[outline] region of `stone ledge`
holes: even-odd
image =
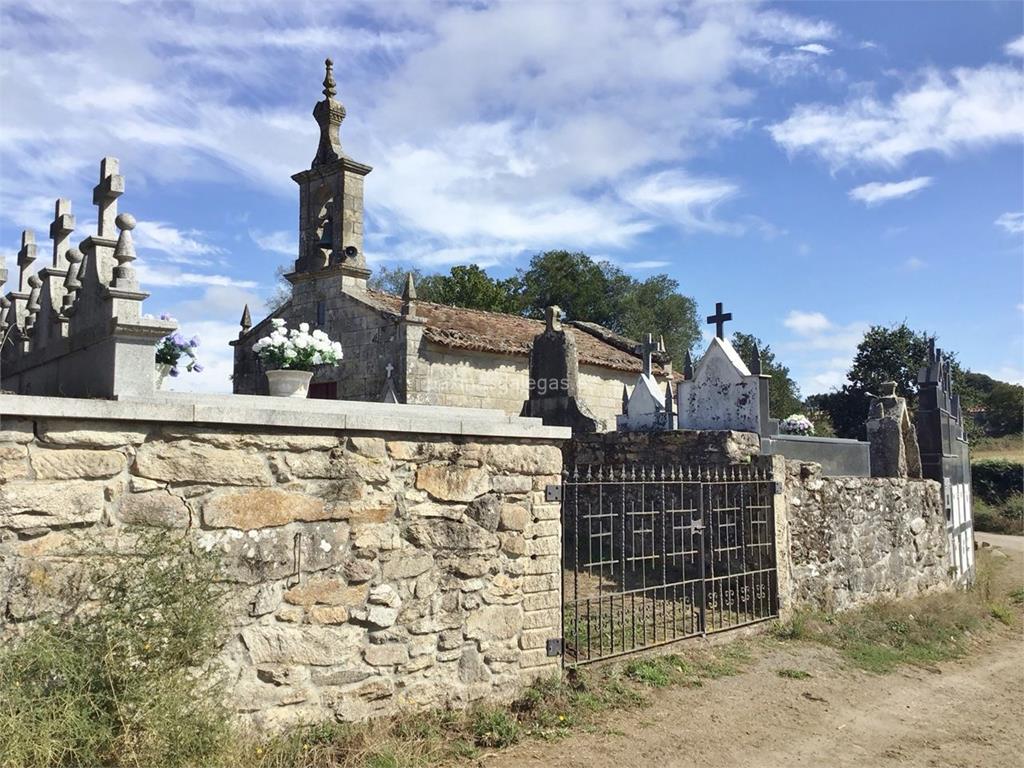
[[[67,398],[6,394],[0,395],[0,417],[93,419],[106,421],[167,422],[199,424],[247,425],[312,429],[500,437],[546,440],[563,440],[571,438],[571,429],[544,426],[539,419],[516,417],[497,411],[439,406],[401,405],[355,401],[293,400],[260,396],[165,393],[157,397],[127,397],[117,400]]]

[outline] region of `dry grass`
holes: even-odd
[[[971,446],[971,460],[1006,460],[1020,462],[1024,462],[1024,436],[1018,434],[995,438],[981,438]]]

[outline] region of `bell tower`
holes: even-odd
[[[340,276],[343,289],[364,290],[370,273],[366,266],[363,250],[363,199],[364,177],[373,169],[348,157],[341,149],[340,126],[346,115],[345,106],[335,98],[337,93],[332,60],[327,58],[323,90],[324,98],[314,106],[313,115],[320,128],[319,146],[310,168],[291,176],[300,189],[299,234],[299,251],[294,271],[286,276],[294,285],[310,279]]]

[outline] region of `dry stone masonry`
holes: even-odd
[[[462,706],[480,699],[507,700],[534,677],[557,672],[560,659],[546,655],[546,640],[560,635],[560,528],[558,503],[545,503],[545,486],[558,480],[562,461],[555,430],[539,431],[540,438],[471,436],[235,425],[129,420],[132,403],[124,403],[121,419],[3,418],[0,436],[0,611],[4,636],[16,635],[25,623],[61,607],[62,587],[78,565],[72,553],[84,536],[129,542],[133,525],[183,534],[194,548],[222,553],[224,579],[231,591],[228,640],[221,657],[231,679],[231,701],[242,715],[263,728],[326,719],[357,720],[407,707]],[[494,423],[476,431],[502,432]]]

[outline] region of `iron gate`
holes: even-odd
[[[563,550],[563,659],[569,667],[777,617],[778,605],[773,496],[775,489],[769,464],[757,463],[724,467],[656,466],[576,467],[565,474],[562,489]]]

